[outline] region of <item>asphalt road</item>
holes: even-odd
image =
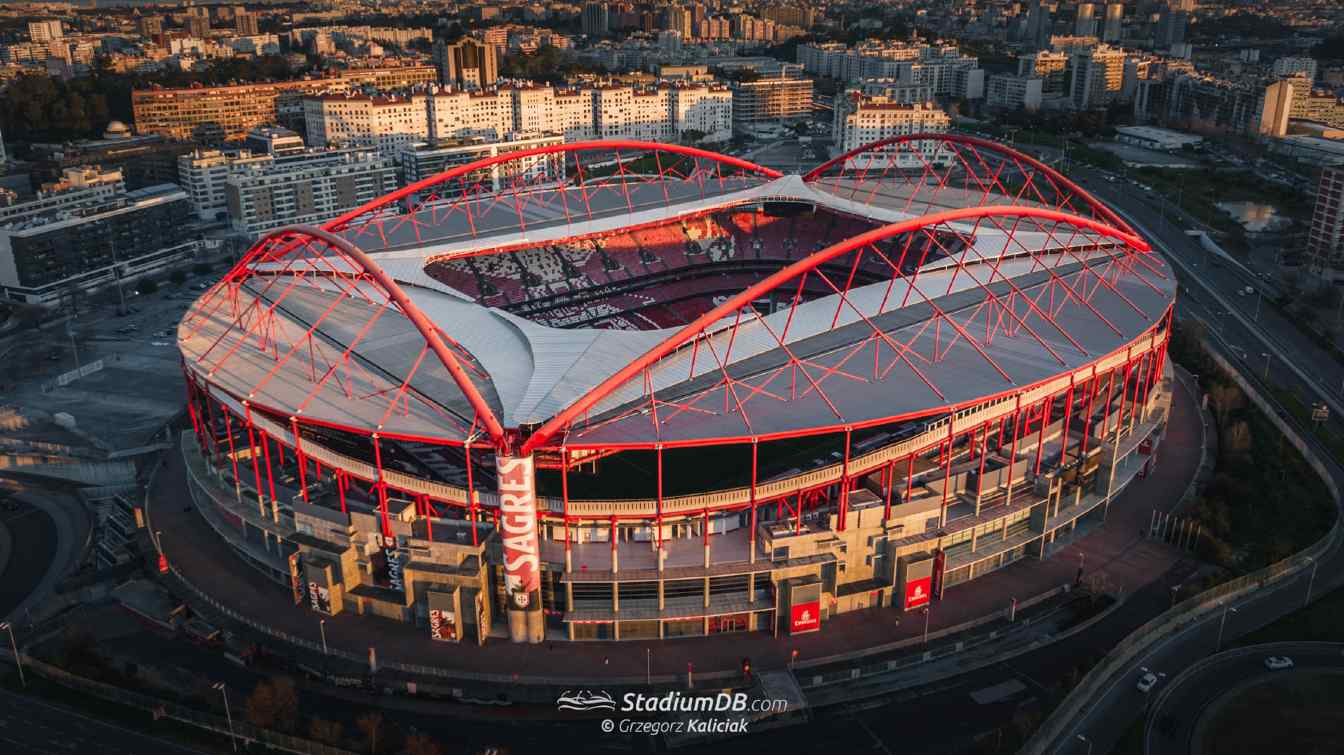
[[[1344,368],[1308,341],[1271,307],[1262,304],[1256,319],[1254,296],[1238,297],[1234,290],[1252,284],[1233,264],[1210,265],[1205,252],[1180,229],[1162,222],[1160,214],[1132,190],[1100,179],[1094,171],[1077,170],[1070,173],[1088,179],[1085,185],[1114,207],[1175,264],[1183,287],[1178,303],[1179,316],[1204,320],[1234,363],[1244,353],[1242,373],[1259,379],[1264,373],[1262,353],[1272,354],[1270,378],[1308,402],[1329,395],[1324,386],[1339,385],[1344,378]],[[1108,752],[1147,704],[1147,698],[1135,688],[1144,668],[1173,677],[1216,649],[1222,613],[1216,612],[1150,648],[1136,660],[1133,667],[1110,685],[1101,699],[1076,719],[1049,751],[1059,753]],[[1304,605],[1311,574],[1305,573],[1228,605],[1224,642],[1254,630]],[[1338,548],[1321,559],[1313,594],[1319,595],[1335,585],[1344,573],[1344,556]],[[1332,468],[1337,483],[1344,487],[1344,469]],[[1335,411],[1331,421],[1338,421],[1340,411]]]
[[[99,753],[103,755],[144,755],[148,753],[175,755],[201,752],[147,736],[84,716],[73,710],[49,704],[0,689],[0,750],[10,755],[51,755],[55,753]]]
[[[1210,658],[1172,681],[1170,687],[1153,701],[1145,730],[1144,747],[1146,755],[1193,755],[1191,747],[1202,714],[1221,697],[1241,686],[1269,677],[1322,669],[1344,670],[1344,645],[1324,643],[1275,643],[1226,651]],[[1271,656],[1288,656],[1295,664],[1293,669],[1271,671],[1265,667],[1265,659]]]
[[[20,503],[19,510],[0,512],[0,519],[10,531],[13,551],[0,576],[0,617],[7,617],[30,594],[35,590],[47,572],[55,555],[57,541],[55,525],[48,514],[26,503]]]

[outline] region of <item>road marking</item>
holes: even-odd
[[[868,734],[874,743],[873,749],[879,750],[887,755],[892,755],[891,750],[886,746],[884,742],[864,721],[857,717],[850,715],[851,720],[858,724],[863,731]]]

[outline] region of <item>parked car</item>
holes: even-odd
[[[1294,664],[1291,658],[1283,656],[1270,656],[1265,659],[1265,667],[1269,670],[1280,670],[1293,668]]]

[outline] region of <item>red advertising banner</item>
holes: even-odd
[[[497,457],[498,483],[500,498],[500,524],[504,557],[505,586],[511,604],[518,609],[531,609],[534,600],[539,601],[540,577],[535,488],[534,466],[533,457],[512,457],[501,455]]]
[[[820,601],[813,601],[792,605],[790,612],[790,633],[794,634],[818,630],[820,623]]]
[[[924,577],[906,582],[904,601],[904,609],[909,609],[927,605],[930,600],[932,577]]]
[[[453,612],[436,609],[431,609],[429,615],[431,634],[431,639],[442,641],[452,641],[456,639],[455,617]]]

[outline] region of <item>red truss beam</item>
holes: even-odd
[[[734,317],[732,328],[738,327],[743,309],[762,296],[815,272],[823,265],[845,254],[858,253],[882,241],[908,233],[925,232],[960,221],[1000,218],[1066,223],[1077,229],[1119,242],[1133,251],[1143,253],[1150,251],[1149,245],[1137,236],[1097,220],[1068,214],[1058,210],[1033,206],[963,207],[892,224],[860,234],[819,251],[770,275],[701,316],[606,379],[537,429],[522,445],[521,453],[530,453],[568,430],[571,424],[628,382],[639,377],[661,360],[692,341],[698,347],[702,336],[721,331],[716,326]],[[925,358],[912,352],[910,344],[895,344],[889,335],[869,323],[876,331],[872,337],[886,343],[914,372],[922,376],[911,357]],[[720,370],[731,363],[731,337],[724,354],[711,353]],[[944,315],[928,322],[946,320],[956,336],[972,340],[962,327]],[[749,384],[728,380],[724,386],[726,395],[732,395],[740,407],[741,399],[732,386]],[[894,269],[893,275],[904,277],[912,288],[920,275],[917,269],[910,277]],[[793,367],[803,372],[805,378],[812,381],[805,361],[794,360]],[[788,334],[769,334],[783,347]],[[990,364],[994,364],[983,351],[977,348]],[[837,372],[841,367],[833,367],[828,372]],[[935,329],[935,339],[942,338]],[[861,315],[851,303],[850,308]]]
[[[853,172],[860,183],[871,179],[867,166],[855,172],[845,168],[851,159],[893,147],[897,148],[894,154],[901,154],[901,149],[920,142],[934,142],[949,149],[965,166],[968,179],[975,179],[975,189],[988,193],[997,189],[1005,195],[1012,196],[999,180],[1003,165],[996,170],[984,160],[979,150],[995,153],[1002,160],[1009,161],[1026,175],[1026,184],[1014,199],[1049,203],[1039,192],[1041,188],[1032,186],[1035,173],[1026,174],[1025,168],[1030,168],[1048,180],[1060,198],[1056,209],[1075,211],[1070,200],[1076,197],[1084,202],[1097,217],[1126,234],[1137,235],[1133,229],[1111,209],[1077,184],[1046,164],[1016,149],[993,141],[965,135],[945,133],[923,133],[888,138],[857,148],[824,163],[803,176],[805,182],[815,182],[837,166],[847,173]],[[923,163],[921,182],[931,177],[939,178],[935,193],[946,187],[948,172],[938,177],[917,148],[909,148],[909,154],[918,156]],[[967,162],[961,148],[968,148],[985,175],[978,175]],[[1022,196],[1030,187],[1036,196]]]
[[[222,306],[233,306],[233,316],[217,344],[232,330],[244,331],[229,352],[208,366],[211,373],[220,368],[226,359],[250,337],[256,336],[262,349],[270,345],[277,363],[253,390],[260,388],[300,349],[323,352],[312,337],[331,307],[283,352],[274,347],[280,339],[268,334],[279,322],[269,315],[299,279],[306,276],[331,281],[342,295],[370,300],[359,284],[372,283],[408,319],[424,339],[426,351],[432,352],[465,396],[495,447],[506,448],[509,441],[504,429],[458,357],[445,342],[438,329],[397,284],[374,260],[352,243],[328,231],[310,226],[292,226],[271,231],[256,244],[253,251],[226,278],[200,301],[196,317],[204,318]],[[275,287],[282,289],[268,308],[258,296],[244,311],[237,311],[237,288],[250,278],[267,278],[263,294]],[[315,393],[327,379],[338,375],[342,367],[350,371],[349,350],[329,362],[331,366],[319,377],[314,373]],[[392,399],[384,420],[404,395],[414,371],[400,384],[392,387]],[[284,267],[273,270],[258,270],[257,265],[276,262],[286,259]],[[328,253],[332,253],[353,270],[343,270],[339,264],[333,265]],[[379,317],[388,305],[384,302],[373,317]],[[297,250],[303,257],[284,257]],[[292,413],[302,412],[303,406],[290,408]],[[287,285],[279,283],[286,278],[292,278]],[[426,356],[423,350],[415,366]]]

